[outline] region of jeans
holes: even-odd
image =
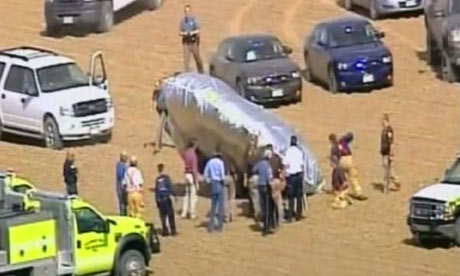
[[[302,216],[303,202],[302,203],[303,195],[303,174],[301,173],[288,176],[286,180],[287,184],[287,192],[289,204],[289,208],[287,216],[287,221],[292,221],[294,214],[294,204],[296,205],[296,209],[295,214],[296,220],[300,220]]]
[[[212,232],[215,230],[221,231],[223,227],[224,211],[224,205],[223,182],[217,182],[211,181],[211,206],[209,222],[208,227],[208,232]],[[217,226],[216,223],[216,217],[217,219]]]
[[[126,216],[127,214],[127,194],[125,190],[122,190],[121,188],[117,190],[117,194],[119,207],[119,214],[122,216]]]
[[[274,229],[275,228],[274,219],[274,205],[273,200],[271,196],[269,187],[268,186],[258,186],[260,205],[261,211],[261,215],[263,222],[263,227],[262,234],[266,234],[269,233],[270,229]]]
[[[172,202],[170,198],[166,198],[164,199],[160,199],[157,203],[159,209],[160,217],[162,225],[162,231],[163,235],[176,234],[175,216]],[[168,227],[167,222],[168,220],[169,225],[169,229]]]

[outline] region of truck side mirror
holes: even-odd
[[[104,226],[104,231],[102,232],[106,233],[110,233],[110,224],[111,224],[109,220],[106,220]]]

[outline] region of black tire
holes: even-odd
[[[433,243],[433,239],[428,236],[423,235],[419,233],[414,233],[413,236],[413,241],[414,245],[421,247],[425,247],[423,248],[429,247]]]
[[[328,90],[333,94],[335,94],[340,91],[339,90],[337,85],[337,81],[334,73],[331,67],[330,69],[329,67],[328,72]]]
[[[2,121],[0,119],[0,140],[2,140],[4,138],[3,127]]]
[[[143,276],[147,274],[146,273],[145,258],[142,253],[137,250],[129,250],[124,252],[120,260],[117,265],[116,269],[115,276],[130,276],[139,275]]]
[[[106,1],[102,3],[100,21],[96,29],[97,32],[102,33],[110,31],[112,29],[114,22],[114,15],[112,3],[111,1]]]
[[[377,20],[381,17],[380,16],[377,10],[375,0],[373,0],[370,2],[369,11],[369,17],[373,20]]]
[[[432,39],[430,34],[427,30],[426,39],[426,53],[427,63],[432,66],[438,66],[440,62],[439,53],[435,43]]]
[[[353,9],[353,5],[352,0],[344,0],[344,5],[345,9],[350,11],[351,10]]]
[[[311,69],[311,66],[308,58],[308,54],[306,51],[304,54],[305,69],[304,72],[304,77],[307,82],[313,82],[314,79],[313,76]]]
[[[456,219],[455,224],[455,232],[454,241],[457,246],[460,246],[460,217]]]
[[[161,7],[163,1],[161,0],[145,0],[146,4],[148,10],[152,11],[157,9]]]
[[[243,81],[242,81],[238,79],[236,82],[236,85],[238,92],[243,98],[248,99],[247,96],[246,92],[245,91],[246,89],[244,84]]]
[[[44,123],[44,143],[46,148],[56,149],[57,150],[62,148],[63,147],[63,143],[62,139],[60,135],[58,126],[56,122],[53,118],[49,116],[45,118]]]
[[[54,24],[56,25],[50,24],[52,23],[47,23],[46,26],[46,35],[52,37],[56,37],[61,35],[62,33],[62,26],[60,25]]]
[[[446,54],[442,54],[441,63],[441,77],[443,81],[450,83],[452,83],[456,81],[456,74],[454,66],[451,64]]]
[[[109,133],[105,135],[101,138],[101,142],[104,143],[106,143],[107,144],[111,142],[112,138],[112,132],[109,132]]]

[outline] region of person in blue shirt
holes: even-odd
[[[164,164],[159,163],[157,167],[158,171],[158,176],[155,181],[155,201],[160,214],[160,217],[162,225],[162,236],[176,236],[177,234],[175,220],[175,214],[173,204],[171,197],[175,196],[175,195],[170,177],[164,172]],[[167,220],[169,224],[169,228],[167,224]]]
[[[125,173],[127,168],[127,161],[128,157],[127,153],[123,151],[120,155],[120,159],[119,160],[116,164],[116,189],[119,207],[119,212],[121,216],[126,216],[127,214],[127,195],[124,187],[125,187],[123,183],[125,177]]]
[[[187,73],[190,69],[189,65],[191,56],[192,54],[196,64],[198,73],[203,73],[203,63],[201,58],[199,49],[200,37],[200,27],[195,17],[191,13],[191,7],[188,3],[184,8],[184,16],[180,23],[179,29],[179,33],[182,38],[183,49],[184,57],[184,69]]]
[[[211,195],[211,203],[210,218],[208,226],[208,232],[212,232],[215,230],[219,231],[219,232],[223,230],[224,210],[224,194],[225,168],[221,153],[218,147],[213,157],[207,162],[204,171],[204,176],[206,180],[210,185]],[[217,226],[215,221],[217,215]]]
[[[263,220],[263,224],[262,235],[264,236],[268,234],[272,233],[275,228],[274,217],[274,203],[271,194],[271,190],[270,185],[273,179],[273,173],[269,161],[271,157],[271,151],[264,151],[264,158],[258,161],[253,168],[253,173],[258,176],[257,188],[258,186],[260,204],[261,210],[261,216]]]

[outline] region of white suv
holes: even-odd
[[[86,75],[72,59],[60,56],[53,52],[46,50],[29,47],[20,47],[0,51],[0,138],[2,133],[9,133],[42,139],[48,148],[58,149],[62,147],[64,141],[80,140],[100,137],[107,141],[111,139],[111,133],[114,126],[114,107],[108,88],[108,84],[102,54],[98,51],[91,56],[90,72]]]

